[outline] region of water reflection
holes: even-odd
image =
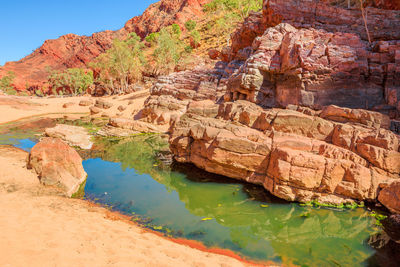
[[[113,206],[128,214],[134,213],[147,217],[152,224],[169,228],[172,234],[199,240],[210,246],[217,246],[234,250],[255,259],[266,259],[302,265],[344,266],[367,265],[366,261],[375,251],[364,241],[376,230],[373,226],[374,220],[362,209],[342,211],[304,207],[279,201],[259,187],[237,182],[202,172],[192,166],[184,165],[170,165],[167,150],[168,146],[164,139],[156,136],[140,136],[129,139],[119,140],[98,139],[94,150],[84,157],[91,158],[85,162],[85,168],[89,175],[86,191],[88,197]]]

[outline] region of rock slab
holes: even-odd
[[[91,141],[91,137],[86,129],[82,127],[75,126],[62,124],[59,124],[52,128],[46,128],[45,131],[46,136],[55,138],[59,138],[65,141],[71,146],[79,147],[82,149],[91,149],[94,143]]]

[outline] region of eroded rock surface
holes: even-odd
[[[86,128],[76,126],[61,124],[59,124],[54,127],[45,129],[45,135],[49,137],[58,138],[62,139],[66,142],[71,146],[79,147],[82,149],[91,149],[93,145],[90,134],[88,132]]]
[[[392,212],[395,213],[400,214],[400,180],[396,180],[382,186],[384,187],[380,192],[378,198],[379,201],[387,208]],[[400,165],[400,158],[397,158],[397,162],[394,162],[395,164]]]
[[[170,145],[177,161],[193,163],[197,166],[208,171],[241,180],[262,185],[273,194],[286,200],[307,202],[316,199],[322,202],[336,204],[358,200],[376,200],[380,184],[399,179],[400,165],[399,141],[396,135],[376,124],[373,111],[368,117],[373,126],[351,123],[343,123],[327,120],[317,115],[308,115],[297,111],[284,109],[264,109],[247,101],[238,101],[230,103],[216,104],[209,100],[190,103],[186,114],[171,128]]]
[[[290,104],[306,106],[316,108],[332,104],[351,108],[384,109],[385,104],[391,107],[392,117],[399,116],[394,112],[398,107],[400,92],[400,85],[398,81],[400,76],[400,65],[395,55],[400,48],[400,41],[380,42],[376,44],[377,52],[370,51],[367,43],[356,34],[339,32],[334,33],[313,29],[297,29],[289,24],[284,23],[267,29],[262,36],[256,38],[249,49],[253,52],[238,72],[229,78],[227,100],[247,100],[258,104],[264,107],[285,107]]]
[[[85,182],[87,175],[82,165],[82,159],[77,152],[60,139],[56,138],[43,138],[40,142],[33,147],[29,155],[28,162],[28,168],[33,168],[38,175],[42,184],[52,186],[57,186],[64,192],[66,196],[70,197],[79,190],[81,184]]]

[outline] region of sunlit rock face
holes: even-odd
[[[235,60],[242,60],[244,65],[237,74],[233,75],[228,86],[228,96],[230,100],[244,99],[266,107],[284,107],[288,104],[302,105],[317,108],[326,105],[333,104],[353,108],[374,109],[389,114],[392,118],[400,117],[400,82],[400,76],[400,10],[383,10],[368,6],[367,25],[372,43],[369,44],[361,12],[358,8],[348,8],[331,1],[294,1],[272,0],[264,2],[263,14],[252,14],[232,36],[232,47],[222,50],[221,59],[226,61]],[[390,6],[384,1],[376,1],[375,6]]]
[[[177,161],[193,163],[197,166],[210,172],[261,185],[276,196],[291,201],[310,201],[317,198],[320,202],[336,204],[358,200],[375,200],[381,184],[399,179],[400,165],[399,140],[396,135],[386,129],[388,118],[378,113],[363,111],[353,116],[345,116],[345,109],[331,106],[318,113],[303,108],[295,107],[291,109],[264,109],[248,101],[238,101],[230,103],[216,104],[209,100],[190,102],[186,113],[171,128],[170,145]],[[330,121],[329,115],[336,114]]]
[[[231,76],[228,83],[227,100],[248,100],[264,107],[285,107],[289,104],[301,105],[319,109],[323,106],[331,104],[353,108],[379,109],[381,105],[386,104],[392,107],[392,117],[398,115],[394,112],[398,107],[400,92],[400,85],[398,81],[400,76],[400,67],[395,56],[397,49],[400,54],[400,41],[376,43],[377,53],[369,50],[368,43],[362,40],[356,33],[332,33],[321,30],[312,29],[297,29],[289,24],[283,23],[266,30],[262,36],[256,38],[249,49],[252,53],[238,72]]]
[[[183,72],[176,73],[160,78],[152,89],[143,109],[135,117],[138,121],[169,127],[171,149],[177,161],[192,163],[206,171],[261,185],[275,196],[292,201],[304,201],[317,200],[324,203],[337,204],[365,200],[377,201],[380,190],[399,178],[400,167],[399,136],[390,131],[395,125],[391,119],[399,118],[400,82],[400,62],[397,56],[400,46],[398,33],[399,11],[368,8],[372,15],[369,23],[382,18],[371,31],[372,44],[368,43],[364,28],[359,25],[362,21],[360,11],[331,5],[330,1],[292,1],[270,0],[261,13],[252,13],[231,37],[231,47],[223,48],[218,55],[221,61],[214,66],[202,66]]]

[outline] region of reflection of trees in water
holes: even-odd
[[[121,140],[99,139],[96,143],[94,153],[89,157],[101,157],[103,160],[122,163],[122,169],[133,168],[139,173],[151,175],[158,182],[166,186],[168,191],[176,191],[180,199],[191,213],[198,216],[215,218],[218,223],[230,228],[230,237],[234,245],[239,249],[254,246],[259,242],[272,247],[274,251],[284,259],[300,259],[311,264],[322,264],[327,260],[337,261],[341,264],[352,264],[366,260],[371,252],[361,244],[368,236],[366,229],[369,229],[372,220],[362,208],[352,211],[337,211],[326,209],[317,209],[284,202],[270,195],[261,187],[232,180],[221,176],[210,174],[191,165],[174,164],[170,165],[165,159],[169,159],[168,143],[159,136],[153,136],[139,136]],[[269,203],[270,207],[266,208],[260,208],[260,201]]]

